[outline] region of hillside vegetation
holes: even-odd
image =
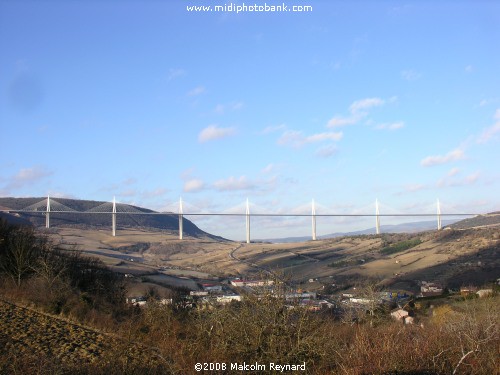
[[[174,214],[166,214],[158,215],[156,211],[134,206],[128,206],[133,210],[143,214],[133,214],[119,213],[117,216],[117,228],[147,228],[151,230],[159,230],[175,232],[177,233],[179,225],[178,215]],[[60,213],[54,212],[50,214],[51,227],[59,227],[63,226],[68,227],[88,228],[103,227],[111,228],[111,214],[107,213],[80,214],[71,212]],[[80,212],[85,212],[93,209],[108,202],[59,198],[54,199],[60,203],[73,210]],[[4,209],[19,210],[47,199],[48,198],[0,198],[0,206]],[[16,216],[10,215],[9,220],[22,220],[31,222],[34,226],[45,226],[45,221],[44,208],[39,210],[41,212],[25,212],[21,213]],[[183,221],[183,230],[186,235],[197,237],[212,236],[197,227],[194,223],[184,218]],[[108,207],[108,211],[111,211],[111,207]]]
[[[171,305],[161,304],[153,290],[148,296],[150,302],[141,308],[125,304],[123,277],[112,272],[97,260],[83,256],[74,251],[61,250],[47,238],[28,227],[15,227],[0,220],[0,374],[24,373],[55,374],[194,374],[196,363],[218,363],[227,366],[259,363],[266,368],[248,373],[269,373],[270,364],[305,366],[304,374],[388,374],[405,373],[434,374],[498,374],[500,341],[500,305],[498,296],[467,299],[453,297],[415,303],[408,307],[415,316],[416,324],[406,325],[392,320],[388,314],[390,306],[369,310],[361,309],[345,310],[341,316],[330,312],[314,313],[297,301],[285,301],[285,284],[276,279],[274,291],[257,297],[249,295],[243,301],[221,306],[202,306],[186,309],[175,294]],[[381,238],[348,238],[316,245],[315,253],[308,247],[288,249],[273,259],[274,264],[284,261],[283,256],[311,263],[330,262],[331,258],[318,246],[328,246],[336,256],[359,257],[368,251],[379,253],[383,245],[397,244],[410,239],[401,235]],[[448,231],[431,236],[434,244],[442,241],[445,253],[450,239],[465,239],[456,232]],[[236,256],[257,261],[251,247],[236,247]],[[405,251],[413,252],[428,241],[424,235],[423,243]],[[238,371],[221,371],[221,373],[238,373]]]

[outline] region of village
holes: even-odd
[[[286,306],[290,309],[301,307],[313,313],[323,313],[342,320],[350,319],[354,322],[366,316],[387,315],[404,324],[413,324],[418,323],[418,312],[442,304],[444,298],[482,298],[492,296],[495,292],[493,288],[482,288],[471,285],[462,287],[458,290],[450,290],[435,282],[417,281],[420,286],[420,293],[401,290],[379,290],[373,286],[363,287],[352,287],[332,293],[306,290],[302,288],[296,288],[281,281],[262,278],[245,279],[237,278],[230,278],[215,282],[208,282],[198,283],[199,289],[180,294],[177,298],[165,298],[155,293],[127,297],[127,303],[139,307],[144,307],[152,303],[157,303],[165,305],[174,305],[178,308],[191,309],[214,309],[228,304],[241,302],[250,297],[260,299],[267,297],[280,298],[286,300]],[[316,279],[309,279],[309,283],[314,283]],[[500,278],[495,284],[500,286]]]

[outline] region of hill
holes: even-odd
[[[221,262],[208,263],[206,259],[215,259],[216,250],[203,258],[183,258],[183,267],[191,267],[215,274],[242,275],[257,274],[263,270],[284,272],[295,283],[303,283],[306,289],[317,288],[334,283],[338,285],[348,285],[369,280],[382,281],[386,285],[396,285],[403,289],[418,291],[419,287],[416,282],[422,280],[437,282],[450,287],[457,287],[464,283],[471,283],[477,285],[493,281],[500,277],[500,232],[497,226],[482,228],[462,230],[449,229],[416,233],[369,235],[352,236],[297,243],[259,243],[243,244],[232,250],[229,260],[227,254],[224,260],[222,252],[227,252],[227,248],[219,250]],[[180,256],[160,249],[156,254],[150,254],[156,259],[160,259],[166,265],[180,265]]]
[[[58,205],[64,208],[64,212],[51,212],[50,217],[50,227],[74,227],[82,229],[111,227],[111,207],[105,207],[106,204],[110,206],[109,202],[61,198],[51,199],[51,206],[53,211],[58,210],[52,207]],[[179,221],[178,215],[173,213],[161,213],[148,209],[131,205],[119,204],[120,211],[117,215],[117,229],[124,228],[138,228],[156,231],[160,230],[178,233]],[[5,211],[14,211],[10,213],[1,213],[6,220],[13,223],[24,223],[29,222],[36,226],[45,226],[45,204],[46,198],[18,198],[8,197],[0,199],[0,210]],[[203,231],[188,219],[183,218],[183,234],[193,237],[206,237],[223,240],[224,239]],[[14,212],[31,206],[34,212]],[[105,212],[91,212],[94,210],[98,211],[99,206],[103,207]]]
[[[392,225],[383,225],[380,227],[382,233],[414,233],[436,229],[436,220],[432,220],[428,221],[411,222]],[[367,235],[374,234],[376,231],[375,227],[357,231],[345,232],[337,232],[319,236],[320,239],[327,239],[341,237],[352,236]],[[257,240],[262,242],[283,243],[302,242],[311,240],[311,236],[302,236],[296,237],[275,238],[262,240]],[[457,220],[443,220],[441,225],[448,226],[457,222]]]
[[[25,360],[35,355],[43,365],[42,373],[76,373],[82,366],[86,368],[100,371],[109,370],[110,362],[117,367],[127,361],[137,367],[145,369],[155,368],[159,361],[154,351],[143,345],[129,342],[119,337],[104,333],[60,317],[48,314],[36,309],[18,306],[0,299],[0,343],[3,347],[2,357],[17,357],[22,356]],[[32,368],[23,368],[24,373],[32,372]]]
[[[449,226],[452,228],[455,229],[464,229],[481,227],[494,226],[500,226],[500,211],[494,212],[482,215],[478,215],[472,218],[468,218],[455,223]]]

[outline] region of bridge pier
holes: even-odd
[[[377,235],[380,234],[380,216],[379,218],[380,213],[379,212],[379,208],[378,199],[376,199],[375,206],[376,214],[376,233]]]
[[[249,243],[251,242],[250,237],[250,215],[249,202],[247,197],[246,208],[246,243],[250,244]]]
[[[315,203],[313,198],[312,203],[312,216],[311,214],[312,220],[312,240],[315,241],[316,241],[316,218]]]
[[[183,238],[183,209],[182,198],[180,198],[179,205],[179,240],[182,240]]]
[[[47,198],[46,211],[46,225],[45,225],[47,229],[50,228],[50,197],[48,194]]]
[[[113,200],[112,215],[112,236],[115,237],[116,235],[116,200],[114,196]]]
[[[440,203],[438,198],[437,201],[437,229],[438,231],[442,229],[441,212]]]

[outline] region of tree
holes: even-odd
[[[18,287],[21,285],[21,281],[27,276],[33,273],[36,261],[40,253],[48,244],[47,238],[35,235],[34,229],[29,227],[15,227],[2,230],[3,234],[0,244],[0,269],[15,282]]]

